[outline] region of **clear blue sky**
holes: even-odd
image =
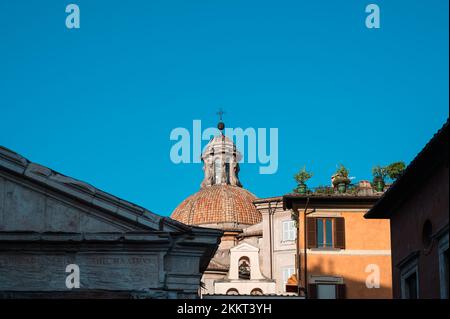
[[[410,162],[448,117],[448,0],[341,1],[329,0],[290,1],[216,0],[104,1],[100,0],[30,1],[1,0],[0,8],[0,143],[34,161],[81,180],[163,215],[168,215],[184,198],[198,190],[202,175],[201,164],[174,165],[170,160],[169,151],[174,142],[169,140],[170,131],[178,126],[190,128],[194,119],[201,119],[204,125],[213,126],[217,121],[215,113],[220,105],[226,110],[225,121],[229,127],[279,128],[279,169],[275,175],[258,175],[258,165],[243,164],[241,168],[241,180],[247,188],[259,197],[282,195],[294,187],[293,174],[304,165],[316,174],[308,185],[327,184],[338,163],[344,163],[357,179],[371,179],[371,166],[399,160]],[[81,10],[81,30],[68,30],[65,26],[65,5],[77,3]],[[381,7],[381,30],[365,28],[365,5],[375,3]]]

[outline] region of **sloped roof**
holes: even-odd
[[[5,147],[0,146],[0,169],[16,176],[20,176],[54,191],[107,212],[120,218],[129,220],[140,225],[144,229],[148,229],[166,231],[171,230],[188,231],[193,229],[193,228],[171,219],[171,218],[160,216],[142,207],[117,197],[101,190],[87,183],[62,174],[42,165],[32,162],[15,152]]]
[[[293,209],[294,204],[305,206],[307,202],[310,207],[319,208],[370,208],[380,197],[380,195],[369,195],[347,194],[301,194],[291,193],[283,196],[283,209]]]
[[[383,195],[377,203],[365,214],[365,218],[389,218],[396,208],[407,198],[427,179],[431,176],[433,171],[439,166],[444,164],[448,165],[449,161],[449,118],[443,126],[431,139],[406,168],[402,176],[397,179],[393,184]]]

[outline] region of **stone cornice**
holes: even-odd
[[[39,185],[96,208],[109,213],[114,216],[125,219],[144,227],[144,229],[183,231],[187,231],[191,228],[183,224],[166,217],[161,217],[142,207],[107,193],[89,184],[59,173],[51,169],[36,163],[33,163],[20,155],[4,147],[0,146],[0,170],[13,175],[21,177]]]
[[[165,232],[128,232],[124,233],[120,232],[114,233],[76,233],[54,232],[16,232],[0,231],[0,243],[9,242],[23,242],[50,243],[55,242],[62,243],[66,242],[71,243],[78,243],[82,242],[87,243],[110,242],[133,243],[139,242],[146,243],[170,243],[170,234]]]

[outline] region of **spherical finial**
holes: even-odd
[[[217,127],[222,133],[223,129],[224,131],[225,125],[222,120],[223,113],[224,115],[225,113],[222,109],[221,107],[217,113],[218,116],[219,114],[219,122],[217,126]]]

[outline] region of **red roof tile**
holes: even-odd
[[[231,223],[249,225],[255,224],[261,222],[261,214],[252,203],[256,198],[252,193],[238,186],[224,185],[213,185],[215,186],[204,187],[198,192],[188,197],[175,209],[170,217],[185,224],[192,225]]]

